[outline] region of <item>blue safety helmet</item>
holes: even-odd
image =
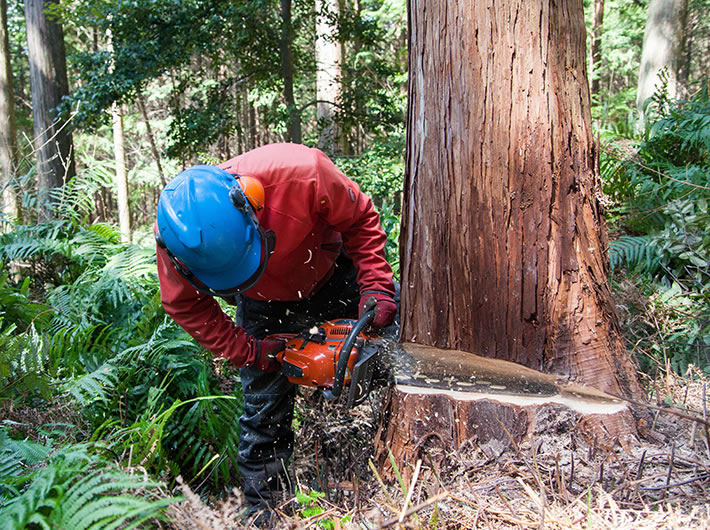
[[[263,273],[275,243],[275,237],[273,231],[266,231],[260,226],[237,178],[216,166],[198,165],[180,173],[167,184],[160,196],[157,211],[157,227],[156,238],[158,245],[165,249],[176,270],[194,287],[200,291],[215,296],[233,296],[254,286]]]

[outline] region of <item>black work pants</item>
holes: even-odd
[[[240,373],[244,399],[244,412],[240,420],[241,431],[238,455],[238,465],[244,481],[243,488],[247,502],[253,506],[275,505],[278,501],[280,492],[288,490],[287,465],[293,451],[294,436],[292,426],[296,387],[279,372],[269,374],[250,368],[241,368]],[[241,296],[237,298],[236,324],[244,328],[250,334],[259,339],[276,332],[297,333],[329,320],[340,318],[358,318],[359,289],[356,280],[356,270],[351,260],[341,254],[336,262],[333,277],[309,298],[295,302],[261,301]]]

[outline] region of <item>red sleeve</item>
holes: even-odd
[[[380,218],[370,198],[360,190],[359,186],[344,175],[325,154],[314,148],[318,176],[316,197],[319,215],[342,236],[345,249],[353,261],[357,271],[357,279],[361,292],[370,291],[381,291],[394,296],[395,291],[392,276],[392,270],[385,257],[386,235],[380,224]]]
[[[162,303],[167,313],[186,331],[205,348],[217,355],[227,358],[237,367],[242,367],[248,360],[252,360],[256,351],[256,340],[248,335],[243,328],[236,326],[231,318],[223,312],[216,300],[210,296],[199,292],[193,287],[175,270],[164,249],[157,247],[157,265]]]

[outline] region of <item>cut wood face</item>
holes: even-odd
[[[488,399],[522,406],[555,403],[563,405],[583,414],[613,414],[626,408],[625,402],[596,389],[579,385],[564,384],[556,376],[544,373],[507,361],[482,357],[471,353],[454,350],[447,350],[405,342],[394,354],[394,375],[397,389],[405,393],[447,395],[455,400],[468,401]]]

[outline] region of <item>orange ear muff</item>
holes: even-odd
[[[255,211],[258,211],[263,208],[265,198],[265,194],[263,186],[256,178],[248,176],[237,176],[237,181],[242,189],[247,200]]]

